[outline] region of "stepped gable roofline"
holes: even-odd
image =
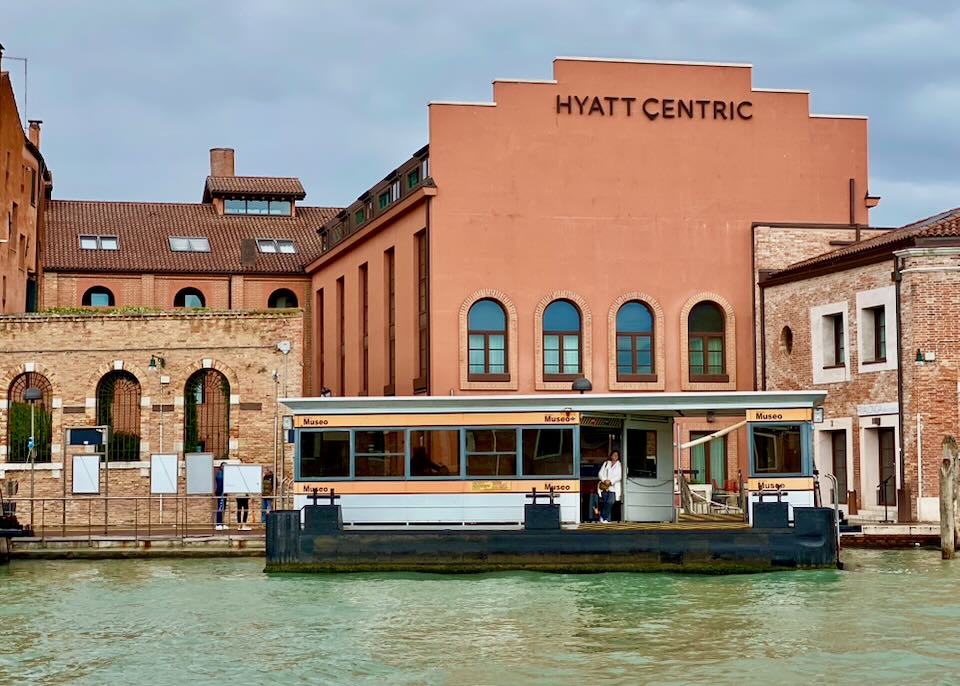
[[[44,267],[48,271],[147,273],[218,273],[305,274],[305,266],[321,254],[321,240],[316,231],[341,209],[325,207],[297,207],[294,216],[262,215],[219,215],[213,204],[74,200],[50,200],[46,212],[47,248]],[[242,253],[243,242],[258,239],[293,240],[296,253],[262,253],[255,249],[253,263],[243,264]],[[169,237],[203,237],[209,242],[209,252],[175,252],[170,248]],[[80,235],[117,236],[117,250],[81,249]]]
[[[832,271],[843,268],[847,265],[887,256],[899,249],[927,245],[960,245],[960,208],[953,208],[892,230],[880,235],[804,260],[772,274],[763,281],[762,285],[771,285],[792,281],[825,271]]]
[[[203,202],[208,203],[215,197],[228,196],[282,198],[301,200],[305,198],[306,193],[299,179],[294,177],[234,176],[207,176],[203,196]]]

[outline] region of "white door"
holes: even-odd
[[[624,429],[622,459],[624,463],[623,506],[623,520],[636,522],[665,522],[674,520],[674,472],[673,427],[672,421],[652,422],[630,420],[625,423]]]

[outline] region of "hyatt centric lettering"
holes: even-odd
[[[681,119],[748,120],[753,118],[751,101],[725,101],[721,100],[664,98],[648,97],[643,99],[635,97],[556,95],[556,113],[569,115],[643,117],[651,121],[659,119]]]

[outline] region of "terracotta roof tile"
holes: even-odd
[[[203,200],[207,201],[211,196],[232,194],[243,195],[254,195],[290,197],[300,200],[306,196],[305,191],[299,179],[294,177],[225,176],[207,176]]]
[[[834,263],[840,263],[871,251],[880,250],[892,251],[909,245],[918,239],[927,238],[960,238],[960,208],[954,208],[859,242],[793,264],[773,274],[772,278],[783,276]]]
[[[304,273],[304,267],[321,254],[321,241],[317,231],[340,208],[296,207],[296,217],[237,215],[218,215],[212,204],[160,203],[52,200],[47,203],[46,218],[47,243],[43,268],[52,271],[195,272],[202,273]],[[295,254],[257,252],[254,265],[244,266],[241,261],[241,240],[266,238],[294,240],[297,250]],[[210,247],[210,252],[172,252],[169,246],[169,236],[207,237]],[[79,235],[117,235],[120,248],[116,251],[80,249]]]

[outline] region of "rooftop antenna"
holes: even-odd
[[[27,111],[28,103],[28,58],[9,56],[3,54],[4,46],[0,43],[0,69],[2,69],[2,59],[19,61],[23,63],[24,79],[23,118],[23,127],[26,131],[28,119]]]

